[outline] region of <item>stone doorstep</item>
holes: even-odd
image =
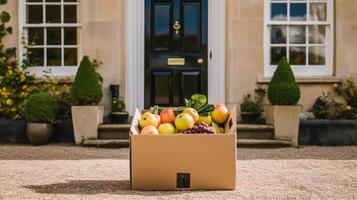
[[[273,131],[274,130],[274,126],[270,125],[260,124],[237,124],[237,130],[269,130]]]
[[[130,124],[100,124],[98,127],[99,130],[115,129],[128,129],[129,131],[130,127]]]
[[[83,146],[98,146],[96,147],[105,146],[122,147],[129,147],[129,140],[104,140],[98,139],[100,140],[84,140],[83,142]]]
[[[269,140],[274,139],[274,127],[270,125],[258,125],[252,124],[254,125],[248,124],[238,124],[237,127],[237,138],[240,139],[262,139]]]

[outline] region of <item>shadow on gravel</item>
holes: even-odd
[[[171,195],[187,193],[192,193],[192,191],[135,191],[131,190],[130,184],[130,180],[121,180],[117,181],[105,180],[75,180],[64,183],[60,183],[45,185],[32,185],[24,186],[24,188],[30,189],[36,193],[45,194],[57,194],[80,195],[90,195],[103,194],[126,195],[146,195],[144,196],[153,195]]]

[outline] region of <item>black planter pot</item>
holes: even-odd
[[[353,120],[305,120],[300,122],[299,133],[299,145],[309,145],[330,146],[340,146],[353,145],[357,145],[357,121]]]
[[[126,112],[112,112],[111,115],[111,122],[114,124],[124,124],[128,123],[129,114]]]
[[[24,120],[14,120],[4,119],[0,119],[0,142],[20,143],[30,143],[30,142],[26,134],[26,128],[27,122]]]
[[[257,122],[260,117],[260,113],[246,112],[241,112],[240,117],[241,115],[241,122],[244,123],[250,124],[255,123]]]
[[[55,142],[66,142],[74,143],[74,135],[73,124],[72,119],[64,119],[66,120],[62,120],[54,125],[54,134],[52,140]]]

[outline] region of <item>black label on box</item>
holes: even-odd
[[[177,173],[177,186],[175,187],[180,188],[190,188],[190,174],[188,173]]]

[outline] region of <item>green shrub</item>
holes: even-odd
[[[298,102],[300,98],[300,89],[297,83],[296,83],[294,75],[290,66],[290,65],[285,57],[283,57],[280,61],[271,81],[269,85],[268,94],[268,98],[271,104],[274,105],[296,105]]]
[[[26,106],[27,121],[34,123],[51,123],[55,121],[57,113],[57,107],[58,109],[56,98],[49,94],[50,93],[48,93],[42,92],[31,95],[28,99]]]
[[[99,103],[103,96],[102,87],[98,74],[96,73],[94,64],[91,62],[88,56],[84,56],[83,60],[81,62],[77,73],[75,79],[74,84],[71,91],[71,95],[73,99],[75,105],[96,105]]]
[[[249,94],[243,96],[243,101],[240,106],[241,110],[241,112],[252,112],[259,113],[263,111],[263,106],[264,98],[266,94],[266,89],[262,88],[258,88],[254,90],[256,91],[255,92],[254,101],[251,95]]]

